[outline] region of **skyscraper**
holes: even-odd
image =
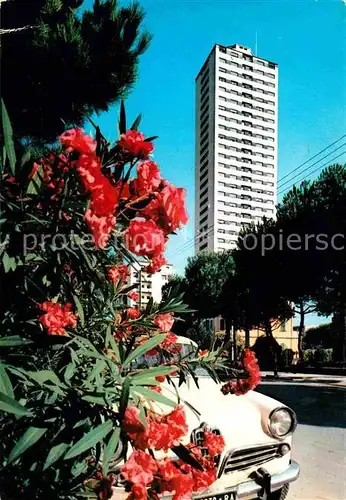
[[[240,229],[254,221],[260,221],[264,215],[269,218],[275,216],[277,176],[277,131],[278,109],[278,65],[254,55],[250,49],[238,44],[226,47],[217,44],[213,48],[196,78],[196,164],[195,247],[196,253],[203,250],[220,251],[234,247]]]

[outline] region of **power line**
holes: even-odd
[[[309,176],[315,173],[327,165],[328,165],[336,159],[343,155],[344,154],[346,154],[346,150],[344,150],[336,156],[324,164],[318,167],[313,171],[309,173]],[[284,189],[278,193],[278,195],[285,191],[286,191],[292,188],[297,182],[301,182],[305,180],[308,176],[306,176],[304,177],[298,181],[297,181],[290,186]]]
[[[293,170],[280,179],[278,182],[279,183],[289,176],[293,173],[295,172],[315,158],[328,149],[332,146],[336,144],[342,139],[345,137],[346,137],[346,134],[345,134],[332,143],[328,145],[328,146],[321,150],[312,157],[305,161],[305,162],[298,166]]]
[[[309,170],[317,164],[346,145],[346,142],[329,153],[298,173],[290,179],[281,184],[283,180],[292,175],[293,173],[298,171],[302,167],[337,143],[345,137],[346,137],[346,133],[339,138],[321,150],[313,156],[298,166],[290,172],[280,179],[279,178],[277,189],[281,189],[277,194],[279,195],[294,186],[297,182],[301,182],[306,179],[307,175],[301,179],[296,181],[294,179],[305,172]],[[205,232],[197,234],[196,236],[189,239],[174,252],[180,254],[184,253],[194,246],[200,238],[207,236],[210,233],[214,226],[214,224],[210,225]],[[308,173],[308,176],[312,175],[325,166],[332,162],[346,152],[345,150],[338,155],[333,158],[324,164],[319,166],[313,171]],[[282,188],[287,184],[293,181],[295,181],[291,185],[283,189]]]
[[[277,190],[278,189],[280,189],[285,185],[291,182],[297,177],[303,173],[307,171],[318,163],[337,151],[346,145],[346,142],[340,146],[336,148],[332,151],[304,169],[293,177],[294,178],[289,179],[279,186],[279,185],[281,181],[278,182]]]

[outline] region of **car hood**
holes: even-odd
[[[204,423],[211,427],[219,429],[225,440],[227,449],[250,445],[277,442],[269,433],[267,425],[269,415],[274,408],[285,406],[273,399],[251,390],[245,395],[237,396],[232,394],[224,395],[221,391],[222,384],[217,384],[209,377],[198,377],[199,389],[192,379],[178,387],[178,392],[181,399],[180,403],[185,406],[188,424],[190,433]],[[178,403],[176,393],[171,384],[165,383],[162,387],[162,394]],[[171,411],[168,407],[159,406],[164,412]],[[189,442],[190,436],[186,437]]]

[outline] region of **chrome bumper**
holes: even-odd
[[[271,475],[271,490],[272,492],[276,491],[280,489],[286,484],[295,481],[299,476],[300,472],[300,468],[298,464],[294,461],[292,461],[289,467],[284,471],[278,474]],[[236,489],[237,491],[238,498],[244,498],[254,496],[256,499],[256,495],[262,491],[262,487],[254,481],[248,481],[248,482],[239,484]]]
[[[274,492],[280,489],[286,484],[290,483],[298,479],[300,472],[300,468],[298,464],[294,461],[292,461],[289,466],[286,470],[278,474],[271,475],[271,492]],[[227,487],[223,493],[227,495],[227,492],[237,492],[237,499],[247,498],[250,499],[255,499],[261,492],[263,488],[259,484],[252,480],[250,480],[228,489]],[[193,495],[194,500],[203,499],[209,498],[207,495],[201,496]],[[212,500],[213,496],[219,496],[219,492],[218,494],[210,495],[211,500]]]

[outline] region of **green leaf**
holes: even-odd
[[[124,362],[123,367],[129,365],[132,361],[146,353],[148,351],[159,345],[166,338],[167,334],[157,334],[151,338],[147,341],[140,345],[135,349],[130,354]]]
[[[147,138],[146,137],[145,142],[150,142],[158,138],[158,136],[152,136]]]
[[[102,406],[105,406],[106,402],[105,397],[99,396],[92,396],[87,395],[82,397],[83,400],[94,404],[98,404]]]
[[[4,137],[4,142],[6,150],[7,157],[9,158],[10,167],[13,175],[15,175],[16,163],[16,158],[14,145],[13,140],[13,132],[10,120],[7,111],[4,101],[1,98],[2,110],[2,118]]]
[[[106,347],[110,346],[111,350],[113,351],[118,362],[122,362],[119,349],[117,344],[112,334],[112,325],[109,325],[107,328],[106,339]]]
[[[25,372],[28,377],[31,378],[40,384],[44,384],[49,381],[56,385],[61,387],[66,388],[66,387],[59,379],[55,373],[51,370],[42,370],[40,371],[27,371]]]
[[[119,417],[121,421],[126,411],[130,393],[131,380],[129,376],[127,376],[124,380],[120,397],[119,410]]]
[[[124,102],[122,99],[120,109],[119,128],[120,135],[126,133],[127,129],[126,128],[126,114],[125,109]]]
[[[176,366],[159,366],[161,367],[150,368],[143,370],[140,372],[133,375],[131,375],[132,383],[135,384],[142,380],[143,379],[147,379],[154,378],[158,376],[165,376],[170,374],[178,369]]]
[[[31,157],[31,153],[30,149],[27,149],[23,155],[20,162],[20,167],[22,167],[29,161]]]
[[[0,339],[0,347],[4,347],[21,346],[30,344],[34,343],[30,340],[21,338],[20,336],[16,335],[15,336],[11,336],[3,337]]]
[[[75,457],[85,452],[93,447],[107,436],[112,429],[114,423],[110,420],[107,421],[92,429],[84,436],[74,445],[72,447],[65,456],[64,459],[67,460]]]
[[[11,257],[6,253],[8,252],[4,252],[2,261],[4,268],[5,273],[7,273],[11,270],[13,270],[13,272],[16,268],[16,261],[15,257]]]
[[[17,459],[21,455],[29,448],[35,444],[45,433],[48,429],[46,428],[29,427],[26,431],[21,438],[20,438],[11,451],[8,460],[9,464],[10,463]]]
[[[20,416],[22,416],[29,415],[29,411],[23,406],[16,401],[16,400],[11,397],[10,397],[2,392],[0,392],[0,410],[5,412],[14,414]]]
[[[0,392],[1,392],[11,398],[14,398],[14,394],[12,384],[10,379],[6,371],[5,366],[4,364],[0,364]]]
[[[186,463],[199,470],[202,471],[204,470],[201,464],[194,458],[190,452],[186,447],[182,445],[179,445],[173,448],[172,447],[172,451],[181,459]]]
[[[40,165],[31,180],[28,186],[26,193],[29,194],[37,195],[40,193],[43,180],[43,166]]]
[[[109,462],[111,458],[114,454],[118,446],[120,434],[120,428],[115,428],[105,448],[102,460],[102,472],[105,477],[108,475]]]
[[[147,399],[150,400],[155,401],[162,404],[167,406],[174,407],[178,404],[175,402],[169,399],[161,394],[151,390],[145,387],[139,386],[132,386],[132,391],[139,394],[143,396]]]
[[[73,299],[75,303],[78,314],[81,322],[81,326],[83,327],[85,326],[85,322],[84,311],[81,303],[78,297],[74,294],[73,295]]]
[[[132,130],[137,130],[142,118],[142,114],[139,114],[134,122],[130,128]]]
[[[149,316],[152,312],[154,301],[153,297],[150,297],[150,298],[147,305],[145,312],[145,315]]]
[[[51,448],[51,449],[44,464],[43,469],[44,470],[51,466],[54,463],[62,456],[70,444],[66,443],[61,443]]]

